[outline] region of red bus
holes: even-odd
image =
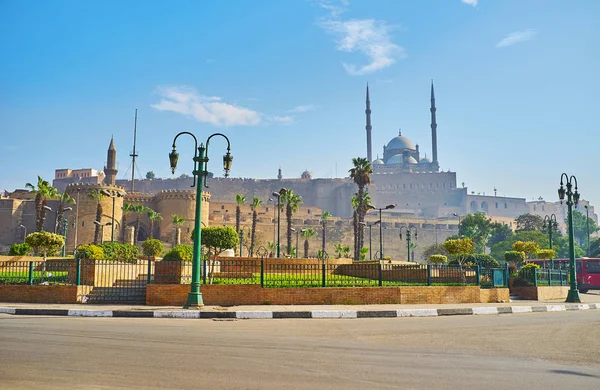
[[[585,293],[589,290],[600,290],[600,258],[590,258],[584,257],[576,259],[576,275],[578,288],[581,293]],[[560,258],[562,259],[554,259],[554,267],[557,269],[569,269],[569,259]],[[541,260],[537,259],[528,261],[539,265],[544,268],[549,268],[552,260]]]

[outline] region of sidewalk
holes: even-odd
[[[520,300],[508,303],[431,304],[405,305],[394,304],[386,305],[288,305],[234,306],[230,307],[206,306],[198,310],[186,310],[181,307],[117,305],[67,304],[38,304],[0,303],[0,313],[19,315],[38,315],[88,317],[127,317],[150,318],[190,318],[213,319],[267,319],[290,318],[363,318],[392,317],[431,317],[457,315],[491,315],[506,314],[600,309],[600,294],[596,292],[581,295],[582,304],[567,304],[562,301],[530,301]]]

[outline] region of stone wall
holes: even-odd
[[[482,299],[479,287],[475,286],[459,287],[363,287],[341,288],[262,288],[257,285],[203,285],[201,288],[204,304],[225,306],[240,305],[260,305],[264,304],[281,305],[375,304],[435,304],[458,303],[479,303]],[[147,286],[146,295],[146,305],[157,305],[183,306],[186,302],[190,289],[190,285],[166,285],[152,284]],[[487,293],[484,297],[488,303],[495,298],[506,299],[508,292],[504,294],[499,290],[496,295]]]
[[[569,286],[540,286],[536,287],[532,286],[526,287],[512,287],[510,290],[511,293],[517,295],[522,299],[529,300],[535,300],[540,301],[553,300],[566,299],[569,290]]]
[[[73,286],[51,285],[47,286],[43,285],[0,285],[0,302],[27,303],[45,303],[68,304],[81,303],[81,297],[89,293],[90,287],[86,286]]]

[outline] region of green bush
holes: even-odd
[[[181,261],[192,262],[193,248],[191,245],[180,244],[180,245],[175,246],[170,250],[163,256],[163,261]]]
[[[528,276],[532,275],[532,269],[538,269],[542,268],[537,264],[533,263],[528,263],[524,265],[518,270],[518,277],[522,279],[527,279]]]
[[[159,239],[147,239],[142,245],[142,247],[143,255],[148,256],[157,256],[161,254],[164,250],[164,247],[162,243]]]
[[[57,234],[42,231],[40,232],[35,232],[30,234],[25,238],[25,242],[38,253],[42,254],[46,259],[46,256],[51,256],[57,253],[60,248],[64,245],[64,237]]]
[[[467,259],[467,263],[471,263],[473,265],[479,265],[484,268],[499,268],[500,266],[499,262],[495,258],[490,255],[486,254],[470,254]]]
[[[431,255],[428,260],[430,264],[443,264],[447,263],[448,259],[447,256],[438,254],[433,254],[435,255]]]
[[[129,244],[124,244],[116,242],[108,242],[98,245],[103,249],[104,253],[104,260],[118,262],[132,263],[136,263],[139,255],[139,250],[136,246]]]
[[[506,251],[505,254],[505,261],[508,263],[518,264],[526,261],[526,256],[525,252],[521,251]]]
[[[83,245],[78,247],[76,252],[75,259],[87,259],[104,260],[104,252],[103,248],[97,245],[91,244]]]
[[[31,251],[31,247],[26,243],[16,243],[12,245],[11,246],[8,255],[11,256],[24,256],[26,255]]]

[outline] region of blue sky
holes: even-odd
[[[152,170],[160,177],[170,177],[167,155],[175,133],[188,129],[203,139],[215,131],[224,132],[232,140],[233,177],[274,178],[280,165],[285,177],[297,177],[307,168],[317,177],[345,176],[352,157],[365,155],[364,93],[367,81],[371,90],[374,156],[400,129],[430,156],[429,82],[435,80],[438,121],[438,153],[442,169],[456,171],[459,184],[464,181],[470,190],[490,194],[496,186],[500,195],[555,200],[561,171],[578,176],[582,197],[600,204],[597,155],[600,143],[597,118],[600,84],[597,72],[600,56],[600,1],[513,0],[415,0],[327,1],[323,0],[103,1],[4,1],[0,2],[0,126],[3,142],[0,146],[0,190],[20,188],[40,175],[52,180],[55,168],[102,168],[111,135],[115,137],[121,179],[130,166],[134,109],[138,108],[138,166],[141,173]],[[177,175],[191,171],[192,143],[180,141],[181,164]],[[226,146],[217,140],[211,146],[209,169],[220,174],[220,157]]]

